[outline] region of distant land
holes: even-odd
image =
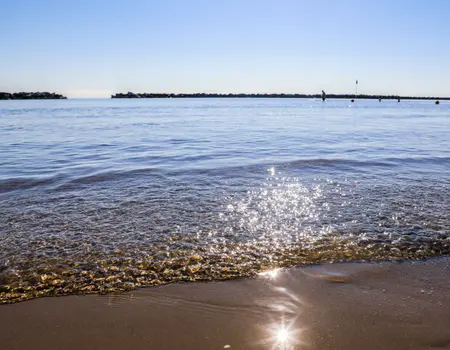
[[[22,92],[14,93],[0,92],[0,100],[20,100],[41,99],[66,99],[68,98],[64,96],[59,94],[46,92]]]
[[[303,98],[307,99],[316,98],[321,99],[323,94],[317,94],[263,93],[177,93],[138,93],[129,92],[125,93],[117,93],[111,96],[112,99],[150,98]],[[375,95],[359,94],[356,96],[353,94],[327,94],[326,99],[366,99],[399,100],[450,100],[450,97],[443,97],[429,96],[425,97],[415,96],[383,95]],[[67,97],[60,94],[47,92],[20,92],[14,93],[0,92],[0,100],[25,100],[48,99],[67,99]]]
[[[125,98],[321,98],[322,94],[289,94],[281,93],[265,94],[231,93],[227,94],[221,93],[182,93],[178,94],[172,93],[138,93],[128,92],[126,93],[118,93],[110,97],[114,99]],[[357,94],[356,99],[391,99],[396,100],[400,99],[407,100],[450,100],[450,97],[426,97],[410,96],[388,95],[373,95]],[[354,99],[355,95],[353,94],[327,94],[326,99]]]

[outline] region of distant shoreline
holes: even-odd
[[[0,92],[0,100],[26,100],[47,99],[66,99],[68,98],[64,96],[59,94],[46,92],[22,92],[14,93]]]
[[[255,93],[177,93],[137,93],[129,92],[127,93],[118,93],[111,95],[111,99],[135,99],[174,98],[276,98],[321,99],[322,94],[300,94],[278,93],[269,94]],[[425,97],[421,96],[378,95],[371,95],[361,94],[356,96],[353,94],[328,94],[325,99],[355,99],[408,100],[450,100],[450,97],[443,97],[429,96]],[[41,92],[22,92],[14,93],[0,92],[0,100],[28,100],[57,99],[68,99],[67,97],[57,93]]]
[[[111,96],[112,99],[146,98],[322,98],[322,94],[291,94],[279,93],[269,94],[231,93],[227,94],[223,93],[182,93],[178,94],[172,93],[137,93],[129,92],[127,93],[117,93]],[[354,94],[328,94],[326,98],[329,99],[366,99],[405,100],[450,100],[450,97],[426,97],[410,96],[388,95],[365,95],[363,94],[355,96]]]

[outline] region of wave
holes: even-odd
[[[310,167],[308,166],[323,167],[345,166],[354,167],[393,167],[402,165],[417,164],[438,164],[443,165],[450,164],[450,157],[444,157],[392,157],[369,160],[343,159],[344,158],[324,158],[302,159],[281,163],[291,167]]]
[[[151,175],[154,176],[158,176],[158,170],[154,168],[142,168],[125,171],[115,171],[99,172],[99,173],[82,176],[68,180],[52,189],[55,190],[67,190],[77,188],[80,186],[88,185],[106,182],[110,182],[119,180]]]
[[[186,157],[179,157],[175,160],[169,158],[165,163],[163,157],[155,157],[160,161],[153,166],[138,167],[130,170],[107,170],[75,175],[69,172],[56,174],[55,176],[42,178],[38,177],[13,177],[0,180],[0,194],[18,190],[24,190],[38,187],[42,188],[52,186],[52,190],[72,189],[81,186],[113,181],[137,178],[141,176],[157,176],[161,177],[206,175],[224,177],[247,177],[250,173],[253,177],[256,173],[266,174],[268,169],[273,167],[278,170],[301,169],[321,170],[331,169],[335,171],[350,172],[365,169],[369,171],[378,168],[395,168],[413,166],[417,170],[417,165],[450,167],[450,157],[393,157],[369,160],[362,160],[339,158],[315,158],[278,161],[264,161],[260,162],[256,159],[252,164],[210,167],[195,163],[205,159],[204,155]]]
[[[38,187],[52,190],[53,191],[73,189],[83,185],[87,185],[117,180],[127,178],[152,174],[156,172],[154,168],[144,168],[127,171],[111,171],[99,172],[94,174],[80,175],[76,177],[71,177],[68,175],[59,174],[52,177],[42,178],[31,178],[27,177],[21,178],[12,178],[0,180],[0,194],[20,190],[24,190]]]
[[[57,180],[57,176],[53,177],[47,178],[11,178],[3,180],[0,180],[0,194],[1,194],[17,190],[27,189],[35,187],[48,185],[56,182]]]
[[[336,159],[318,158],[313,159],[302,159],[285,163],[286,166],[293,167],[329,167],[340,166],[363,167],[374,167],[378,166],[389,167],[394,165],[393,163],[387,160],[385,161],[375,161],[373,160],[363,161],[347,159]]]

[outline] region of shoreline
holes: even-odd
[[[352,262],[306,266],[263,273],[255,277],[216,282],[179,283],[141,289],[117,295],[97,295],[49,297],[0,306],[0,339],[3,349],[77,349],[81,348],[140,349],[360,349],[401,349],[450,348],[450,292],[447,280],[450,272],[450,257],[438,257],[429,259],[398,262]]]

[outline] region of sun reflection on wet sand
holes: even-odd
[[[282,269],[281,268],[277,268],[275,269],[269,270],[262,272],[257,275],[264,277],[265,277],[269,279],[274,280],[278,277],[278,275]]]
[[[269,336],[269,340],[272,345],[271,349],[276,350],[289,350],[294,349],[303,344],[301,338],[302,329],[296,327],[297,317],[291,318],[287,320],[285,317],[281,317],[280,321],[269,326],[268,329]]]
[[[273,350],[285,350],[298,349],[306,344],[304,338],[304,334],[305,328],[300,326],[300,322],[299,317],[301,313],[301,308],[307,304],[296,294],[284,287],[276,284],[282,284],[283,275],[289,273],[280,268],[275,269],[266,271],[259,274],[259,276],[266,279],[270,282],[272,290],[276,292],[278,296],[268,302],[264,301],[264,306],[270,310],[270,322],[265,327],[263,331],[266,336],[263,342],[266,346],[268,345]]]

